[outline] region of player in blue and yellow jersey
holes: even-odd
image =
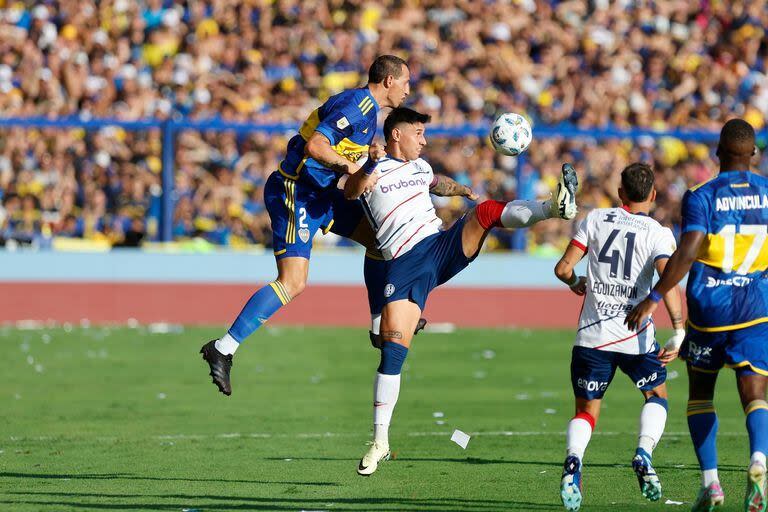
[[[368,153],[377,128],[377,114],[381,108],[394,108],[401,105],[409,93],[410,72],[405,61],[391,54],[376,57],[370,68],[368,83],[365,87],[347,90],[330,98],[311,114],[288,144],[286,155],[276,171],[271,174],[265,186],[264,199],[271,220],[274,254],[277,262],[278,278],[254,293],[225,335],[204,345],[200,351],[209,365],[214,384],[226,395],[231,395],[230,373],[232,357],[239,345],[279,309],[301,293],[306,286],[313,236],[319,230],[329,231],[364,242],[366,232],[373,236],[357,202],[346,202],[336,184],[342,176],[349,175],[350,180],[358,180],[367,191],[374,186],[378,177],[357,173],[360,167],[356,162]]]
[[[752,512],[766,511],[766,454],[768,450],[768,403],[765,398],[768,379],[768,216],[768,178],[750,172],[751,159],[756,153],[754,130],[746,121],[736,119],[726,122],[721,132],[717,152],[720,162],[720,172],[717,177],[693,188],[685,194],[682,207],[683,233],[680,246],[670,258],[662,277],[651,293],[627,318],[628,326],[636,329],[655,308],[659,299],[690,271],[687,286],[689,318],[688,330],[679,356],[687,361],[689,380],[688,426],[702,472],[702,487],[692,509],[697,511],[714,510],[724,502],[724,495],[717,476],[716,436],[718,425],[713,399],[718,371],[724,366],[736,369],[738,390],[745,413],[751,453],[744,510]]]

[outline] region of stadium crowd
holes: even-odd
[[[413,89],[407,105],[432,115],[433,122],[448,126],[481,126],[503,110],[524,113],[536,124],[629,128],[718,130],[728,117],[740,115],[761,131],[768,116],[768,7],[765,2],[595,1],[339,0],[304,2],[297,0],[102,0],[48,0],[34,5],[0,0],[0,111],[4,117],[48,116],[109,117],[125,120],[182,118],[298,124],[330,94],[365,82],[367,68],[378,53],[396,53],[409,60]],[[0,131],[0,238],[45,244],[53,237],[83,237],[121,246],[157,239],[161,191],[161,135],[158,130],[128,131],[110,126],[99,131],[5,128]],[[484,139],[469,135],[459,140],[431,138],[426,157],[435,169],[473,187],[480,195],[500,199],[547,196],[563,160],[574,161],[582,177],[581,210],[615,203],[618,172],[632,160],[652,161],[657,175],[658,201],[654,216],[669,226],[679,225],[679,202],[686,188],[711,176],[715,168],[713,147],[672,138],[628,140],[583,138],[535,139],[523,166],[524,182],[515,182],[516,159],[496,155]],[[264,179],[276,168],[290,134],[206,132],[185,131],[178,135],[176,150],[173,234],[178,239],[200,237],[213,244],[237,247],[270,243],[270,230],[262,199]],[[542,254],[556,252],[569,240],[570,225],[542,223],[530,232],[531,251]],[[440,215],[450,223],[464,207],[460,200],[438,198]],[[511,242],[501,233],[489,247],[506,247]],[[330,236],[318,243],[340,243]],[[765,155],[758,165],[768,172]]]

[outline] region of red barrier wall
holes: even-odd
[[[21,320],[34,320],[78,323],[82,318],[94,323],[124,323],[132,318],[144,323],[163,321],[184,324],[230,324],[258,285],[150,283],[7,283],[0,283],[0,322],[13,322]],[[488,327],[516,326],[521,327],[555,327],[572,328],[576,324],[582,300],[565,289],[499,289],[450,287],[436,290],[430,297],[425,315],[432,323],[449,322],[461,326]],[[305,292],[271,319],[269,323],[352,326],[367,326],[370,319],[365,290],[362,286],[334,286],[310,285]],[[668,327],[669,321],[665,312],[660,311],[655,321],[661,326]]]

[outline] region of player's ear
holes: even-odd
[[[649,198],[650,202],[655,202],[657,193],[655,188],[656,187],[652,188]]]

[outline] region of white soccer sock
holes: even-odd
[[[374,403],[373,412],[374,434],[374,442],[388,446],[388,431],[394,408],[398,400],[400,385],[400,375],[392,375],[382,374],[377,372],[374,381]]]
[[[506,228],[519,228],[528,227],[543,220],[550,218],[550,206],[548,201],[543,202],[522,200],[516,200],[507,203],[502,212],[501,217],[501,224]]]
[[[765,467],[766,467],[766,454],[762,452],[758,451],[752,453],[751,457],[750,464],[753,464],[758,463]]]
[[[702,486],[705,487],[709,486],[711,483],[719,481],[718,476],[718,469],[709,469],[702,472]]]
[[[215,343],[215,348],[221,353],[225,355],[231,355],[235,353],[238,348],[240,344],[227,332],[222,338],[218,339]]]
[[[652,455],[653,450],[658,443],[663,434],[667,417],[667,411],[661,404],[653,402],[646,402],[641,411],[640,418],[638,444],[638,448],[645,450],[649,455]]]
[[[587,446],[591,438],[592,428],[589,422],[585,419],[576,417],[569,422],[567,430],[567,455],[574,455],[582,461]]]

